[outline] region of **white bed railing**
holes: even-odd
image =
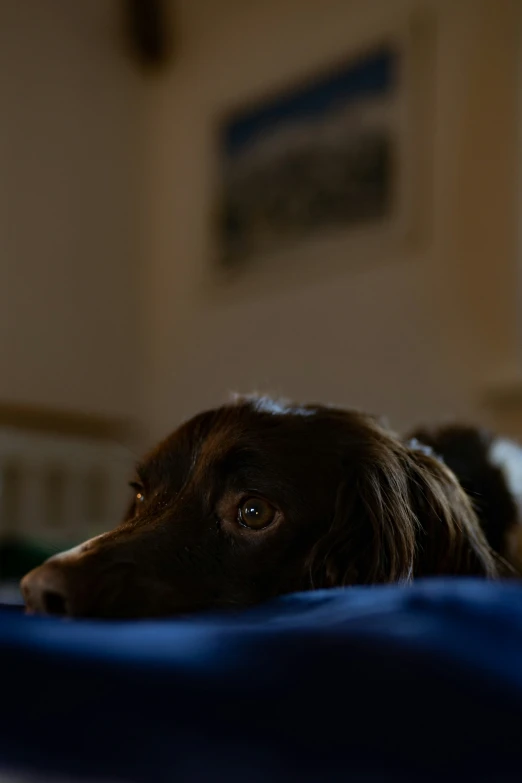
[[[0,536],[15,535],[59,545],[77,542],[115,526],[121,517],[130,494],[127,485],[135,458],[124,447],[108,440],[85,437],[75,437],[20,430],[3,426],[0,430]]]

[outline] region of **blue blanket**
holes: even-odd
[[[0,615],[2,689],[0,719],[0,768],[84,776],[91,780],[233,782],[405,780],[409,781],[521,781],[522,770],[522,586],[466,580],[423,581],[411,587],[352,588],[293,595],[235,616],[230,615],[147,622],[76,622],[26,616],[5,608]]]

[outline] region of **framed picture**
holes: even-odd
[[[217,265],[222,271],[239,272],[276,256],[280,264],[299,250],[333,236],[349,239],[363,235],[405,231],[415,198],[412,173],[415,168],[415,129],[411,123],[411,49],[408,35],[391,35],[324,70],[276,92],[230,110],[221,120],[218,131],[219,172],[217,214]]]

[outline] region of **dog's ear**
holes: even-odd
[[[357,462],[339,488],[333,521],[329,530],[315,546],[308,563],[308,573],[311,585],[316,588],[346,585],[408,581],[415,577],[446,574],[496,576],[497,572],[494,557],[485,539],[470,501],[451,471],[424,449],[405,446],[381,431],[365,454]]]
[[[416,577],[442,574],[453,575],[478,575],[493,578],[498,575],[498,560],[488,544],[471,500],[452,471],[422,445],[411,444],[406,449],[411,501],[419,528],[416,560],[414,572]]]

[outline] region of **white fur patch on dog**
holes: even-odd
[[[502,471],[508,488],[511,493],[518,501],[522,499],[522,448],[510,440],[499,438],[494,441],[490,448],[489,457],[490,462]]]
[[[54,561],[73,560],[80,556],[91,547],[92,544],[97,540],[103,537],[104,533],[100,535],[89,539],[81,544],[52,556],[48,561]]]
[[[514,563],[518,565],[522,564],[522,448],[517,444],[507,439],[497,438],[490,447],[489,458],[491,463],[502,471],[507,487],[512,496],[518,508],[518,523],[508,531],[505,542],[508,558]]]
[[[309,409],[299,406],[293,405],[290,401],[283,398],[272,398],[268,396],[255,393],[247,394],[232,393],[232,403],[239,404],[249,403],[257,412],[268,413],[275,415],[283,415],[290,414],[302,416],[313,416],[315,412],[313,408]]]

